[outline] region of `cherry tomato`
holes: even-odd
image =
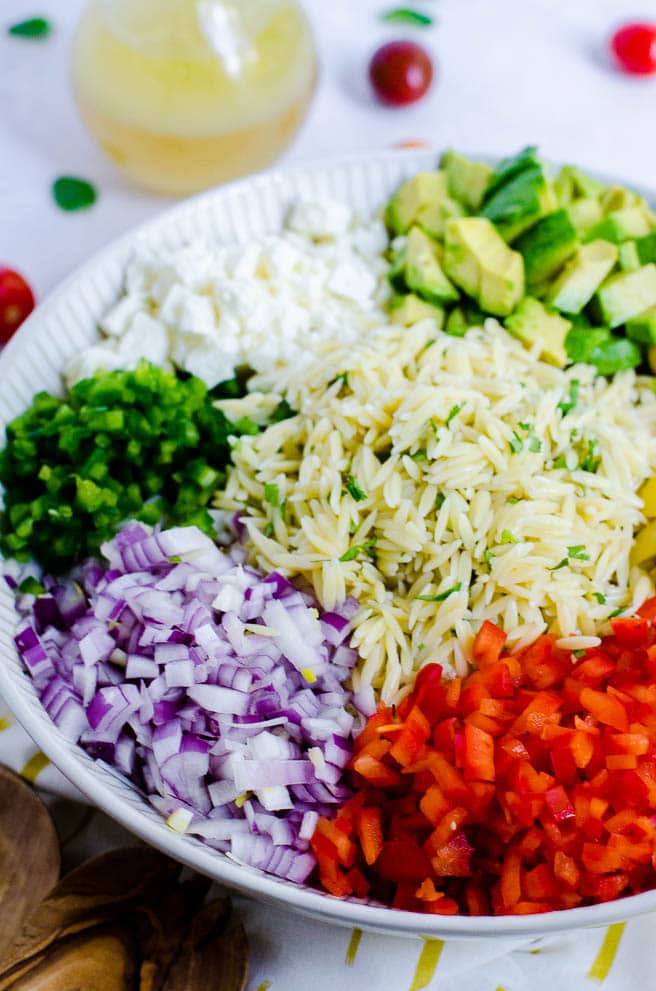
[[[393,106],[399,106],[413,103],[422,97],[430,86],[433,76],[433,67],[428,53],[418,44],[408,41],[396,41],[385,44],[374,53],[369,65],[369,79],[378,97],[383,103]]]
[[[17,329],[32,311],[35,305],[35,299],[30,287],[20,274],[8,268],[0,267],[0,346],[7,343]]]
[[[620,67],[626,72],[639,75],[646,75],[656,73],[656,24],[642,23],[633,23],[625,25],[616,31],[610,41],[611,49]]]

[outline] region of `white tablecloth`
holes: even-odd
[[[629,0],[416,0],[415,6],[435,16],[435,27],[419,32],[383,24],[379,14],[393,5],[391,0],[305,0],[315,28],[322,66],[318,92],[309,118],[283,161],[305,161],[345,151],[382,147],[414,139],[471,152],[506,154],[533,142],[552,160],[571,161],[656,189],[656,80],[626,78],[611,68],[606,53],[606,37],[616,25],[635,16],[637,9]],[[0,7],[0,264],[20,269],[41,298],[80,262],[121,232],[160,211],[167,202],[137,191],[118,175],[89,140],[77,117],[67,84],[69,39],[82,0],[2,0]],[[630,991],[654,983],[656,967],[651,940],[656,916],[619,926],[520,945],[506,941],[466,944],[397,940],[335,928],[238,898],[253,946],[250,991],[369,989],[377,991],[417,991],[425,986],[443,991],[509,991],[593,988],[601,980],[608,991]],[[114,824],[70,801],[71,789],[35,751],[33,744],[2,710],[0,700],[0,760],[25,773],[49,793],[66,840],[66,862],[72,862],[101,847],[127,838]],[[410,33],[433,52],[437,75],[431,93],[413,108],[385,109],[372,100],[366,81],[367,57],[380,42]],[[101,195],[94,209],[76,214],[61,213],[51,200],[50,183],[60,174],[82,175],[96,184]],[[36,43],[9,38],[1,27],[36,14],[48,16],[57,28],[49,40]]]

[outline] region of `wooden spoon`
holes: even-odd
[[[59,842],[49,811],[30,786],[19,776],[0,766],[0,962],[23,923],[58,881],[60,868]]]

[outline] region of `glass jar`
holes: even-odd
[[[304,118],[314,90],[316,78],[316,56],[309,25],[296,0],[89,0],[75,34],[72,66],[75,95],[86,126],[114,163],[137,183],[163,194],[186,195],[266,166],[284,150]]]

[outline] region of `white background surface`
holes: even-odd
[[[528,143],[537,143],[548,158],[569,161],[656,189],[656,81],[624,77],[609,65],[605,41],[614,27],[625,20],[656,15],[654,0],[587,0],[416,0],[416,6],[436,16],[436,27],[420,32],[383,25],[377,15],[394,4],[378,0],[306,0],[320,49],[321,75],[317,96],[307,123],[282,161],[305,161],[352,150],[378,148],[414,138],[473,152],[508,154]],[[119,176],[96,149],[79,123],[68,87],[68,53],[71,30],[81,6],[80,0],[0,0],[0,264],[20,269],[41,297],[83,260],[114,237],[164,208],[168,202],[139,192]],[[252,991],[263,981],[271,981],[271,991],[355,989],[419,991],[412,978],[422,944],[364,935],[353,967],[343,964],[350,933],[312,923],[273,909],[240,901],[253,945]],[[536,945],[514,951],[505,943],[445,947],[432,988],[447,991],[550,990],[557,981],[563,989],[595,988],[595,981],[587,976],[605,934],[598,931],[554,940],[535,954]],[[366,61],[379,42],[410,34],[432,50],[437,74],[431,94],[413,108],[390,110],[376,105],[366,85]],[[656,918],[632,922],[624,932],[616,961],[603,986],[610,991],[631,991],[654,983],[656,964],[651,949]],[[62,214],[50,199],[50,183],[60,174],[81,175],[97,185],[101,199],[92,210],[78,214]],[[57,33],[45,43],[8,39],[1,26],[36,14],[50,17]],[[21,768],[32,750],[16,727],[0,736],[0,758]],[[97,841],[89,830],[81,840],[92,848]]]

